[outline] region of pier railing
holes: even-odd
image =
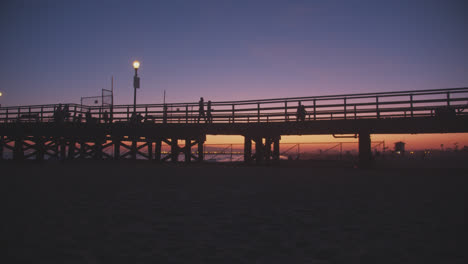
[[[0,107],[0,123],[21,122],[57,122],[57,109],[67,108],[62,117],[64,122],[87,122],[87,115],[94,122],[102,123],[107,122],[178,123],[246,123],[273,122],[296,122],[299,103],[306,109],[304,121],[325,120],[370,119],[393,118],[438,117],[448,117],[458,115],[468,115],[468,87],[460,88],[373,93],[349,94],[325,96],[302,97],[236,101],[211,102],[211,120],[209,116],[206,101],[204,105],[205,116],[200,116],[199,103],[140,104],[136,106],[136,116],[133,112],[133,105],[95,106],[88,106],[77,104],[56,104]]]

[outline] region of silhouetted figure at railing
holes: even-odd
[[[76,117],[74,117],[74,122],[79,123],[83,122],[82,121],[82,114],[78,114],[78,116]]]
[[[139,112],[138,114],[132,113],[132,115],[130,119],[130,122],[135,124],[140,123],[144,120],[144,118]]]
[[[200,120],[202,116],[203,118],[206,123],[206,118],[204,108],[204,101],[203,97],[201,97],[199,103],[199,110],[198,122],[199,124]]]
[[[103,114],[103,120],[105,124],[109,123],[109,115],[107,109]]]
[[[298,102],[297,114],[296,112],[297,121],[305,121],[305,118],[307,113],[304,105],[301,104],[301,101]]]
[[[208,101],[207,104],[207,119],[208,123],[212,123],[213,120],[212,113],[211,101]]]
[[[64,119],[64,112],[62,108],[62,106],[60,103],[59,105],[55,110],[53,116],[54,122],[59,123],[63,123]]]
[[[69,105],[65,105],[62,111],[63,111],[63,119],[68,122],[71,115],[70,114],[69,109]]]
[[[91,123],[92,121],[92,115],[89,109],[85,114],[85,119],[86,123]]]

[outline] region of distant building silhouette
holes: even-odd
[[[396,154],[400,155],[404,155],[405,151],[405,144],[407,144],[401,141],[393,143],[395,144],[395,145],[394,149]]]

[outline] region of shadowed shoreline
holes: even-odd
[[[7,243],[8,257],[18,263],[133,263],[137,262],[204,263],[399,263],[463,263],[467,257],[462,246],[467,240],[459,234],[464,227],[465,192],[467,185],[468,169],[416,168],[381,168],[361,170],[350,167],[312,166],[308,163],[285,163],[277,167],[247,166],[240,164],[192,164],[188,166],[139,162],[85,161],[67,162],[6,162],[0,163],[3,177],[2,192],[7,194],[3,236]]]

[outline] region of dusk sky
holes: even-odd
[[[0,90],[3,94],[0,101],[3,106],[54,103],[79,103],[81,96],[100,95],[100,88],[110,88],[111,75],[115,78],[115,104],[129,104],[133,103],[132,70],[131,62],[136,59],[141,60],[141,87],[138,91],[137,103],[161,103],[166,89],[168,102],[197,102],[200,96],[213,101],[323,95],[333,94],[461,87],[468,87],[468,5],[464,0],[384,1],[375,0],[355,1],[276,1],[232,0],[190,1],[186,0],[148,1],[129,1],[7,0],[0,3]]]

